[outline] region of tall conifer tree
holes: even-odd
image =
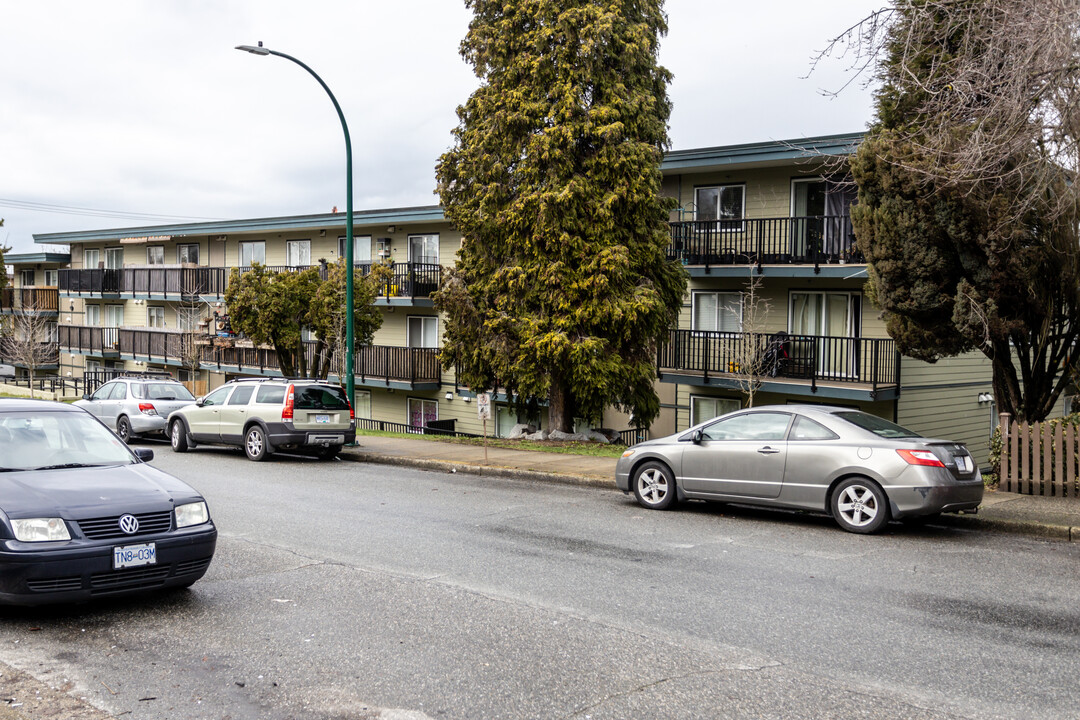
[[[610,404],[633,413],[636,422],[646,426],[660,411],[654,387],[656,342],[675,322],[685,287],[685,272],[665,258],[668,203],[660,196],[662,156],[667,144],[669,72],[657,64],[658,40],[667,30],[661,0],[465,0],[475,14],[460,50],[482,81],[479,88],[458,111],[455,146],[441,158],[437,168],[438,190],[446,215],[464,235],[456,264],[435,299],[445,316],[442,359],[456,367],[460,379],[475,390],[503,387],[522,404],[548,400],[551,429],[569,431],[576,416],[596,420]]]

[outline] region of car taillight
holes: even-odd
[[[294,385],[289,385],[287,390],[285,402],[281,416],[282,421],[292,421],[294,417]]]
[[[140,412],[144,414],[153,415],[158,414],[154,405],[150,403],[139,403],[138,407]]]
[[[897,449],[896,451],[908,464],[933,467],[945,467],[943,462],[932,452],[928,450],[904,449]]]

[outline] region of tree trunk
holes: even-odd
[[[561,378],[553,378],[549,392],[549,415],[550,431],[559,431],[569,433],[573,432],[574,409],[571,392]]]

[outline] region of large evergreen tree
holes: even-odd
[[[977,349],[992,361],[994,393],[1000,409],[1034,422],[1048,416],[1075,371],[1078,358],[1075,346],[1080,330],[1080,252],[1074,158],[1078,128],[1076,100],[1080,68],[1074,61],[1080,14],[1053,16],[1017,0],[897,1],[880,56],[876,122],[851,163],[860,198],[853,212],[856,236],[869,264],[869,294],[882,309],[889,331],[903,353],[929,361]]]
[[[548,400],[551,429],[569,431],[575,416],[596,420],[610,404],[631,412],[638,423],[647,424],[660,412],[654,386],[656,341],[674,323],[685,287],[684,271],[665,259],[667,204],[660,196],[662,155],[668,143],[667,122],[671,107],[665,90],[671,74],[657,64],[658,38],[667,31],[661,0],[465,0],[475,14],[460,50],[481,80],[481,86],[458,111],[455,146],[441,158],[437,168],[438,190],[446,215],[464,235],[455,269],[450,271],[435,301],[445,318],[442,357],[474,389],[504,388],[522,403]]]

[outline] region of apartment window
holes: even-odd
[[[791,334],[815,336],[802,344],[812,344],[814,362],[818,376],[839,377],[852,377],[857,375],[860,361],[857,344],[854,338],[858,338],[861,321],[861,297],[858,293],[838,292],[792,292],[790,296],[789,325]]]
[[[177,324],[179,329],[185,331],[196,331],[202,318],[203,313],[201,308],[197,307],[179,307],[177,310]]]
[[[354,236],[354,248],[353,259],[354,265],[371,264],[372,242],[372,236],[367,235],[365,236]],[[339,257],[346,257],[346,238],[343,236],[338,238],[339,250]]]
[[[35,284],[35,271],[32,269],[20,270],[20,285],[23,287],[33,287]]]
[[[108,327],[121,327],[124,322],[124,305],[107,305],[105,308],[105,325]]]
[[[409,425],[416,427],[422,427],[433,421],[438,420],[438,402],[434,400],[415,398],[408,398],[408,407]]]
[[[147,248],[147,265],[164,265],[164,246],[151,246]]]
[[[726,292],[692,292],[692,323],[694,331],[740,332],[742,328],[742,299],[740,293]]]
[[[371,419],[371,395],[370,391],[355,390],[355,395],[354,414],[357,419]]]
[[[410,316],[407,320],[407,346],[415,348],[438,348],[437,331],[437,318],[432,316]]]
[[[101,309],[99,305],[85,305],[85,325],[90,326],[96,326],[100,325],[101,319]]]
[[[287,254],[286,265],[293,267],[305,267],[310,266],[310,240],[296,240],[287,242]]]
[[[84,267],[90,269],[94,269],[98,268],[100,260],[100,251],[97,249],[86,249],[84,252]]]
[[[58,270],[54,269],[47,269],[43,271],[45,284],[46,287],[56,287],[58,284]]]
[[[177,246],[177,259],[180,264],[193,264],[198,265],[200,260],[200,244],[182,244]]]
[[[701,221],[717,221],[718,229],[729,231],[742,230],[745,206],[745,185],[724,185],[695,188],[696,220]]]
[[[792,292],[790,299],[790,333],[797,335],[815,335],[833,337],[857,337],[861,316],[861,298],[859,294],[846,292]]]
[[[105,248],[105,267],[108,269],[121,269],[123,266],[123,256],[124,252],[123,248]]]
[[[255,262],[265,266],[265,241],[255,241],[251,242],[239,242],[239,265],[242,267],[251,267]]]
[[[165,316],[163,307],[147,307],[147,321],[146,326],[151,328],[164,329],[165,325]]]
[[[44,329],[45,337],[45,342],[58,343],[58,326],[56,322],[46,322]]]
[[[409,235],[409,262],[416,263],[439,264],[439,234],[425,234],[423,235]]]
[[[691,426],[694,426],[718,416],[741,409],[741,403],[738,399],[695,396],[691,396]]]

